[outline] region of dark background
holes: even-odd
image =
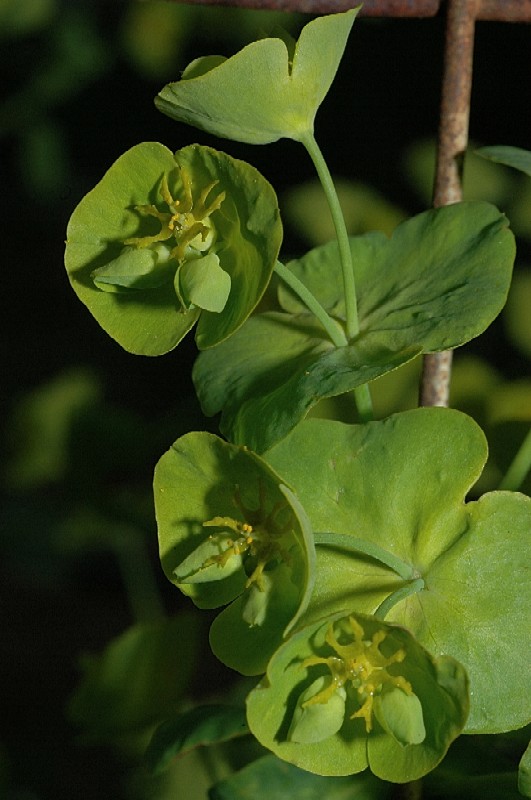
[[[229,55],[252,38],[246,12],[205,8],[191,10],[159,3],[158,30],[167,57],[155,66],[141,46],[143,32],[134,26],[135,2],[48,2],[28,26],[12,11],[16,3],[0,2],[0,178],[2,338],[0,346],[2,438],[6,476],[3,482],[0,545],[0,796],[14,800],[59,800],[131,797],[124,778],[129,759],[104,746],[80,747],[74,726],[65,716],[65,705],[77,681],[77,657],[83,651],[97,651],[133,621],[115,558],[102,546],[65,553],[55,536],[72,509],[88,503],[116,517],[115,496],[124,490],[143,499],[138,526],[145,534],[146,550],[168,611],[181,605],[159,576],[155,530],[149,498],[152,471],[157,458],[179,434],[205,425],[195,399],[189,372],[196,352],[190,335],[174,353],[155,359],[130,356],[104,334],[70,289],[63,266],[65,230],[72,209],[120,154],[139,141],[158,140],[174,150],[195,141],[212,144],[254,164],[270,180],[282,199],[285,188],[314,176],[303,148],[287,140],[260,148],[219,141],[167,119],[154,108],[153,96],[195,56],[218,52]],[[426,20],[357,20],[337,80],[318,115],[316,134],[334,175],[365,181],[412,214],[426,207],[404,176],[404,151],[415,141],[436,136],[445,20]],[[529,147],[530,29],[524,24],[478,23],[470,126],[471,138],[480,143]],[[30,393],[70,370],[87,370],[102,392],[95,406],[73,420],[66,444],[66,467],[29,482],[14,479],[10,467],[23,449],[28,425],[20,411]],[[524,364],[495,327],[471,346],[512,378],[521,374]],[[204,671],[223,683],[226,674],[205,655]],[[288,229],[287,246],[294,251],[302,244]]]

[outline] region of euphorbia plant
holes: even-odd
[[[124,154],[74,212],[68,228],[66,264],[73,287],[103,327],[129,351],[151,355],[166,353],[197,323],[196,341],[201,351],[192,374],[205,413],[220,413],[223,439],[201,431],[180,437],[158,462],[154,484],[161,560],[166,576],[200,608],[224,608],[211,625],[210,643],[217,658],[244,675],[263,675],[247,697],[247,728],[232,708],[207,707],[202,715],[186,713],[164,724],[151,743],[148,759],[157,768],[188,741],[219,741],[248,731],[281,759],[321,776],[349,776],[369,768],[380,779],[399,783],[416,780],[435,768],[459,733],[497,733],[521,727],[529,721],[523,639],[530,612],[523,598],[526,541],[531,521],[531,500],[515,492],[496,492],[465,502],[486,461],[486,439],[474,421],[455,410],[420,409],[373,421],[369,382],[420,355],[458,346],[483,332],[505,305],[516,247],[505,217],[488,203],[465,203],[426,212],[400,225],[390,240],[377,232],[349,239],[331,178],[314,136],[314,117],[333,79],[355,17],[356,10],[309,22],[296,43],[287,36],[257,41],[232,58],[208,57],[193,61],[178,82],[163,88],[155,103],[165,113],[219,136],[262,145],[286,136],[302,143],[312,157],[330,204],[338,239],[284,265],[279,259],[282,231],[274,189],[251,167],[211,148],[192,145],[174,154],[158,143],[143,143]],[[319,400],[353,391],[360,423],[304,419]],[[276,308],[256,309],[273,273],[277,275]]]
[[[251,166],[209,148],[192,145],[174,153],[158,143],[141,143],[121,156],[99,183],[80,203],[70,221],[67,232],[66,265],[72,286],[103,328],[130,352],[157,356],[174,348],[197,322],[196,341],[200,347],[211,347],[233,333],[243,323],[259,301],[268,283],[280,249],[282,231],[275,193],[266,180]]]
[[[411,780],[425,774],[440,761],[452,741],[461,731],[468,712],[468,687],[464,667],[446,655],[435,659],[424,651],[407,631],[358,614],[342,612],[294,633],[271,659],[266,679],[248,697],[248,717],[251,728],[262,742],[282,758],[324,775],[346,775],[359,772],[369,766],[376,776],[392,781]]]
[[[264,671],[269,657],[282,641],[283,634],[293,626],[308,604],[314,581],[315,546],[308,520],[296,498],[269,466],[253,453],[225,442],[208,433],[191,433],[181,438],[159,461],[155,482],[159,523],[161,560],[166,575],[201,608],[216,608],[231,603],[215,620],[211,629],[211,644],[216,655],[232,667],[245,674],[259,674]]]

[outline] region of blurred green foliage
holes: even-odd
[[[227,673],[194,640],[200,623],[188,604],[181,609],[160,576],[150,482],[156,459],[179,434],[206,426],[181,368],[167,361],[159,369],[132,360],[98,338],[63,286],[61,257],[66,218],[101,166],[125,130],[135,136],[145,120],[146,138],[168,135],[171,148],[190,143],[157,118],[149,103],[163,81],[175,79],[190,58],[214,44],[226,54],[278,24],[297,28],[298,16],[146,0],[112,4],[78,0],[0,0],[0,126],[4,257],[8,305],[2,354],[4,369],[0,530],[0,616],[3,628],[0,668],[0,796],[10,800],[93,800],[112,796],[113,800],[204,800],[212,780],[224,780],[262,751],[249,741],[223,745],[211,752],[193,750],[161,777],[150,776],[141,761],[153,724],[195,699],[241,698],[249,688],[229,687]],[[530,427],[531,287],[531,179],[469,153],[465,168],[465,198],[494,201],[508,216],[519,239],[519,260],[509,300],[501,318],[474,348],[455,354],[451,404],[471,414],[486,430],[491,453],[477,493],[496,488]],[[408,133],[396,126],[395,135],[411,143],[387,181],[378,166],[386,154],[364,132],[375,104],[385,123],[385,96],[376,96],[370,80],[359,85],[361,113],[357,115],[352,135],[335,165],[346,218],[353,234],[379,228],[388,233],[409,213],[430,204],[435,148],[412,113]],[[490,738],[489,766],[496,777],[484,777],[485,751],[472,736],[455,744],[449,758],[426,782],[425,796],[486,797],[501,800],[517,797],[514,770],[525,745],[525,733]],[[287,247],[295,256],[301,242],[317,244],[330,238],[330,220],[315,186],[302,183],[280,200],[288,231]],[[416,405],[419,360],[373,383],[376,416]],[[156,629],[164,609],[192,632],[186,652],[178,640],[160,685],[142,632]],[[372,43],[399,29],[394,48],[401,54],[409,35],[402,22],[370,21],[359,35],[358,48],[367,34],[373,51],[360,54],[376,71],[379,57]],[[257,762],[253,770],[239,774],[238,785],[221,784],[215,797],[268,799]],[[373,800],[387,796],[384,784],[360,777],[351,796]],[[307,774],[279,762],[278,786],[304,784]],[[320,404],[318,414],[337,413],[350,420],[353,411],[344,398]],[[133,712],[144,702],[142,719],[129,717],[129,730],[112,728],[126,707]],[[262,156],[279,176],[289,173],[277,149]],[[329,148],[340,151],[344,145],[336,124]],[[439,83],[439,64],[433,59],[429,92]],[[400,77],[405,111],[413,87]],[[363,159],[371,146],[374,183]],[[94,742],[90,748],[78,746],[79,732]],[[440,29],[427,28],[426,42],[436,40]],[[480,130],[485,142],[496,135]],[[470,763],[478,776],[470,782]],[[531,491],[529,475],[523,489]]]
[[[56,0],[0,0],[0,36],[5,39],[29,34],[48,24],[56,9]]]

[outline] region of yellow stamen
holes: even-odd
[[[123,241],[125,245],[144,248],[158,242],[164,242],[173,238],[176,244],[171,248],[170,257],[182,262],[190,252],[196,250],[198,255],[213,244],[216,234],[210,216],[220,208],[226,196],[226,192],[220,192],[208,206],[205,201],[213,189],[218,185],[218,181],[214,181],[200,191],[198,201],[194,203],[192,189],[193,181],[187,170],[181,167],[180,172],[184,198],[180,200],[173,197],[169,188],[167,174],[163,175],[159,189],[162,198],[169,211],[161,211],[153,204],[135,206],[135,210],[142,216],[155,218],[160,224],[161,228],[159,232],[153,235],[129,238]]]
[[[326,642],[337,655],[326,657],[313,656],[303,660],[302,667],[307,667],[319,664],[325,664],[331,672],[330,683],[322,690],[304,703],[304,707],[319,703],[326,703],[336,691],[349,681],[355,689],[361,706],[350,718],[364,718],[367,734],[372,730],[372,720],[374,697],[382,691],[382,688],[386,683],[399,688],[407,694],[414,693],[410,684],[403,676],[395,676],[388,673],[387,667],[394,663],[401,663],[406,656],[405,651],[400,649],[388,657],[384,656],[378,646],[387,638],[387,632],[383,630],[375,631],[370,642],[364,639],[365,634],[362,627],[354,617],[349,617],[349,626],[354,638],[349,644],[343,645],[338,642],[333,625],[329,626],[325,638]]]

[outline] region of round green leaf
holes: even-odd
[[[282,640],[284,634],[298,619],[307,607],[313,586],[315,553],[311,531],[300,503],[271,468],[257,456],[243,448],[231,445],[208,433],[191,433],[178,440],[160,460],[155,470],[154,489],[161,561],[167,577],[201,608],[215,608],[230,604],[214,621],[210,635],[213,651],[223,662],[245,674],[256,674],[263,671],[268,658]]]
[[[400,348],[418,342],[426,352],[433,352],[461,345],[483,332],[504,306],[510,285],[515,253],[515,241],[505,216],[492,204],[481,202],[465,202],[426,211],[398,225],[390,238],[378,231],[350,239],[352,256],[355,267],[361,335],[379,332],[400,341]],[[344,318],[344,304],[337,244],[331,242],[310,252],[288,265],[332,315]],[[292,314],[303,311],[300,303],[282,286],[279,295],[281,305]],[[477,297],[480,292],[484,302],[477,308]]]
[[[526,639],[531,628],[531,605],[529,598],[527,571],[529,563],[529,532],[531,525],[531,501],[529,497],[512,492],[492,492],[465,507],[464,526],[460,539],[445,551],[425,575],[426,590],[420,594],[418,602],[396,606],[391,613],[391,619],[408,626],[425,645],[450,654],[464,663],[471,678],[471,713],[465,730],[469,733],[495,733],[519,728],[531,721],[531,705],[528,692]]]
[[[103,328],[129,352],[156,356],[172,350],[199,319],[196,340],[200,347],[209,347],[225,339],[240,327],[259,301],[269,281],[283,237],[276,197],[271,186],[253,167],[210,148],[192,145],[173,154],[160,143],[141,143],[122,155],[76,208],[68,224],[65,263],[72,287]],[[182,279],[175,288],[173,278],[178,271]]]
[[[286,435],[321,399],[345,393],[410,361],[421,352],[421,347],[415,346],[401,350],[389,350],[387,342],[381,343],[377,337],[364,337],[347,347],[335,348],[319,325],[309,314],[294,316],[273,311],[254,316],[229,340],[214,350],[202,353],[196,361],[192,373],[195,386],[204,414],[210,416],[222,411],[220,429],[231,441],[246,445],[260,454]]]
[[[487,458],[486,439],[471,418],[450,409],[417,409],[363,426],[347,426],[331,421],[307,420],[266,454],[266,460],[295,488],[315,531],[330,531],[362,538],[384,548],[410,566],[424,582],[424,588],[392,607],[388,618],[407,627],[425,648],[454,657],[466,667],[471,683],[471,709],[466,731],[481,733],[500,732],[526,725],[531,716],[527,688],[527,633],[531,628],[531,610],[526,588],[531,520],[531,499],[515,492],[494,492],[466,504],[464,499],[479,476]],[[317,579],[305,622],[348,606],[372,614],[386,598],[405,585],[398,576],[364,557],[335,547],[318,546]]]
[[[251,318],[237,334],[212,353],[201,353],[192,374],[200,401],[207,416],[222,412],[220,429],[231,440],[262,452],[288,433],[320,399],[343,394],[410,361],[421,352],[433,352],[459,346],[485,330],[502,308],[508,293],[515,250],[514,237],[508,229],[505,217],[487,203],[464,203],[426,212],[398,226],[390,240],[380,232],[350,239],[357,285],[360,332],[346,347],[335,347],[317,322],[287,288],[280,288],[279,300],[287,313],[269,312]],[[337,243],[317,248],[289,266],[333,317],[343,323],[345,314]]]
[[[180,81],[165,86],[154,101],[158,109],[169,116],[218,136],[255,144],[262,144],[275,141],[283,137],[299,140],[312,131],[316,113],[328,91],[337,71],[358,8],[343,13],[320,17],[305,25],[297,43],[278,38],[265,38],[252,43],[230,58],[209,57],[194,61],[185,71]]]
[[[247,698],[247,716],[250,729],[260,742],[284,760],[320,775],[347,775],[360,772],[369,766],[374,774],[385,780],[399,782],[413,780],[429,772],[444,756],[449,746],[462,730],[468,710],[468,684],[464,668],[450,657],[434,658],[425,651],[406,630],[356,613],[348,615],[344,611],[320,620],[294,633],[273,655],[264,678]],[[374,706],[389,690],[416,697],[421,709],[425,735],[420,737],[419,705],[409,706],[407,713],[416,720],[406,726],[397,719],[404,711],[404,706],[386,709],[390,732],[380,725]],[[404,740],[407,734],[413,742],[397,741],[394,728]],[[314,721],[324,727],[311,730],[310,723]],[[330,680],[332,670],[336,670],[334,683]],[[308,720],[304,720],[303,710],[309,712]],[[325,708],[331,702],[330,712]]]

